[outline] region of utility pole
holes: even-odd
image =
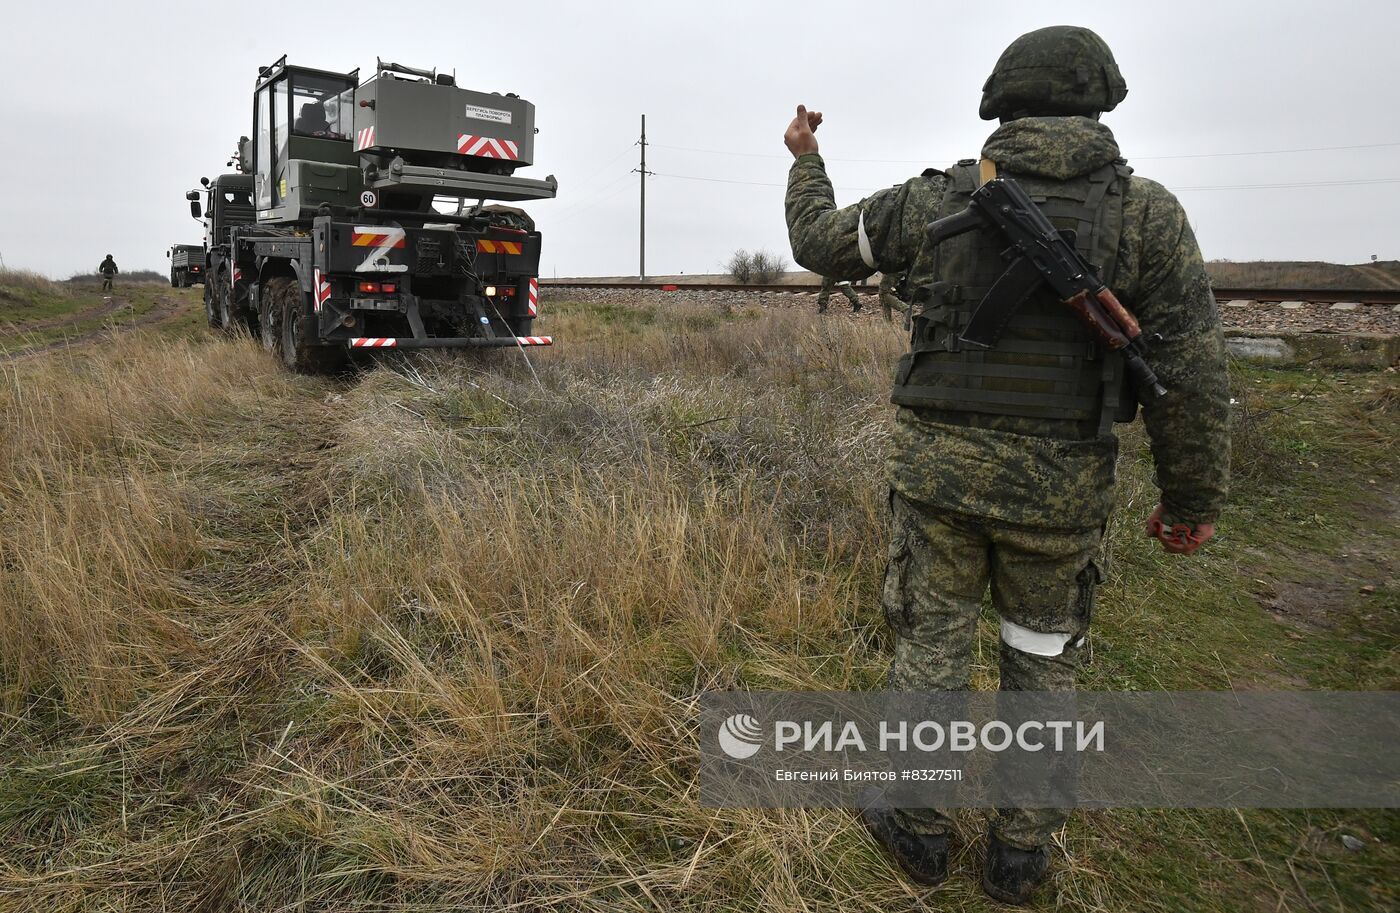
[[[646,139],[645,126],[645,114],[641,118],[641,133],[639,142],[640,150],[640,167],[634,170],[639,173],[640,185],[639,257],[639,281],[644,281],[646,277],[645,262],[645,227],[646,205],[645,182],[646,177],[652,173],[647,170],[646,165],[645,151],[648,144]]]

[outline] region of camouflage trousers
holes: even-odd
[[[892,319],[892,314],[895,310],[902,314],[907,310],[907,305],[891,292],[887,291],[882,287],[879,296],[885,320],[889,323]]]
[[[1002,625],[999,646],[1000,688],[1005,691],[1072,691],[1092,614],[1102,530],[1050,531],[1008,526],[953,514],[893,494],[891,498],[892,534],[882,600],[886,620],[894,635],[894,655],[889,675],[890,689],[904,691],[964,691],[969,688],[971,660],[983,598],[988,588]],[[1068,818],[1068,809],[997,809],[991,830],[1005,842],[1028,850],[1046,844]],[[938,809],[902,809],[906,827],[918,833],[945,833],[952,827],[950,812]]]
[[[850,285],[841,285],[834,288],[844,295],[851,303],[853,311],[858,312],[861,308],[860,298]],[[819,313],[825,313],[828,309],[828,304],[832,293],[832,289],[824,285],[819,292],[817,300]]]

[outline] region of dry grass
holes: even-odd
[[[72,296],[72,288],[63,283],[55,282],[33,271],[4,269],[0,271],[0,303],[30,303],[37,299],[66,299]]]
[[[548,330],[565,343],[523,365],[515,353],[394,363],[347,381],[289,378],[250,343],[144,337],[81,361],[50,358],[0,374],[0,711],[0,910],[796,910],[909,908],[917,898],[845,812],[716,811],[698,806],[692,704],[705,688],[874,688],[887,658],[874,595],[884,544],[881,456],[888,416],[883,394],[900,335],[883,325],[800,314],[574,306],[554,309]],[[1255,850],[1229,814],[1099,813],[1070,827],[1053,895],[1064,910],[1211,909],[1218,896],[1271,909],[1311,909],[1300,885],[1353,876],[1365,891],[1381,876],[1327,867],[1269,893],[1283,866],[1277,842]],[[937,896],[952,909],[988,910],[970,877],[976,853],[959,851],[960,876]],[[1168,673],[1120,668],[1108,665],[1139,688]],[[1127,493],[1138,498],[1146,475],[1132,467]],[[1289,841],[1298,827],[1269,817]]]

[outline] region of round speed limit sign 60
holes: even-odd
[[[374,207],[377,202],[377,197],[373,190],[364,190],[360,195],[360,201],[363,207]]]

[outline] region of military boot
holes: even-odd
[[[983,878],[983,888],[988,895],[997,900],[1010,904],[1024,904],[1029,901],[1036,887],[1046,879],[1049,869],[1050,856],[1048,847],[1042,846],[1034,850],[1024,850],[1001,841],[993,834],[989,834],[988,849]]]
[[[948,875],[948,838],[945,834],[929,835],[915,833],[902,826],[897,812],[893,809],[868,807],[861,810],[862,822],[876,840],[880,842],[911,879],[923,885],[932,886],[942,883]]]

